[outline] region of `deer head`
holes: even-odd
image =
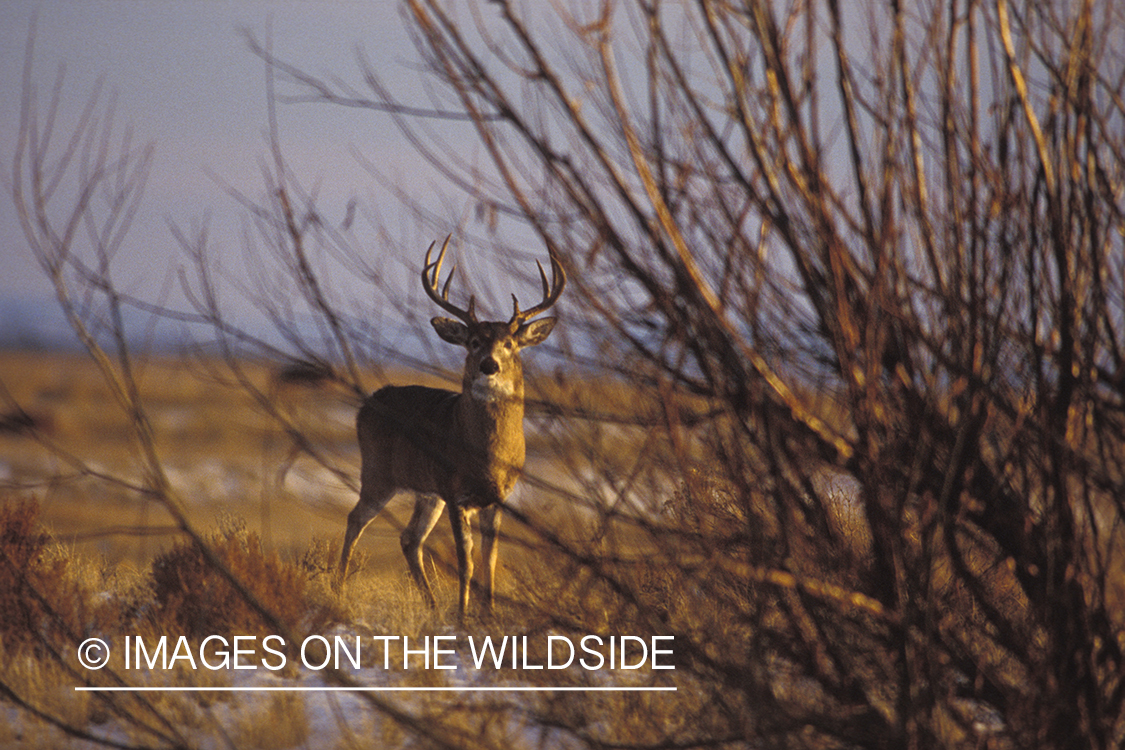
[[[555,304],[565,287],[566,274],[558,260],[551,254],[552,277],[549,282],[541,263],[537,263],[543,290],[543,299],[531,308],[521,311],[517,297],[513,294],[513,314],[507,322],[479,321],[475,312],[475,297],[471,296],[466,310],[448,302],[449,287],[456,268],[452,269],[439,292],[440,272],[449,241],[447,237],[435,261],[430,261],[434,244],[427,250],[422,273],[422,282],[427,294],[436,304],[457,318],[435,317],[430,321],[440,337],[447,342],[465,347],[467,351],[463,379],[463,393],[477,400],[487,402],[523,398],[523,372],[519,354],[522,349],[539,344],[547,338],[556,324],[556,318],[551,317],[531,320]]]

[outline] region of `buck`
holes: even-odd
[[[493,608],[498,535],[502,506],[521,474],[525,458],[524,416],[524,384],[520,350],[542,343],[555,328],[555,317],[532,320],[555,304],[565,287],[566,273],[552,253],[550,283],[541,264],[537,264],[543,292],[542,302],[522,312],[513,293],[513,314],[507,322],[478,321],[475,311],[475,297],[471,296],[466,310],[449,302],[449,290],[455,267],[439,292],[440,270],[450,241],[447,237],[435,261],[430,262],[434,244],[427,249],[422,272],[423,287],[432,301],[458,319],[435,317],[430,321],[440,338],[467,349],[461,393],[417,385],[384,387],[366,399],[357,416],[357,433],[361,454],[361,485],[358,503],[349,514],[337,578],[338,587],[346,580],[350,556],[357,538],[399,489],[416,493],[412,516],[401,536],[401,543],[412,577],[433,607],[436,601],[423,566],[422,546],[448,504],[456,551],[459,582],[459,617],[464,620],[473,573],[471,519],[478,512],[485,573],[484,590],[489,613]]]

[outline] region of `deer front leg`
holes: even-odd
[[[468,607],[470,585],[473,573],[472,550],[471,518],[472,512],[451,502],[450,507],[450,515],[457,557],[459,581],[459,622],[463,624],[466,611]]]
[[[502,517],[501,505],[498,503],[482,509],[480,516],[480,522],[482,542],[482,553],[486,569],[485,588],[486,605],[488,613],[492,614],[494,607],[495,573],[498,556],[498,535]]]
[[[425,540],[439,519],[445,504],[440,498],[434,495],[418,495],[411,518],[400,537],[400,542],[413,578],[428,600],[431,607],[436,606],[436,601],[424,569],[423,546]]]

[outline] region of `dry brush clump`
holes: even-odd
[[[120,649],[126,636],[147,639],[151,648],[163,637],[188,636],[197,646],[203,636],[267,635],[278,621],[291,630],[324,630],[339,619],[332,596],[316,589],[315,576],[302,566],[263,551],[259,539],[236,522],[227,522],[206,536],[211,555],[204,554],[199,544],[183,543],[156,557],[145,571],[124,572],[59,545],[40,523],[37,502],[12,498],[0,505],[0,647],[6,666],[0,681],[0,705],[6,709],[0,724],[0,742],[52,746],[72,737],[96,744],[124,742],[126,747],[203,747],[224,736],[250,747],[288,747],[308,734],[308,722],[303,707],[295,711],[293,698],[230,704],[223,696],[96,694],[75,692],[75,687],[167,684],[200,687],[229,685],[229,673],[175,668],[164,671],[124,669]],[[116,654],[105,670],[85,670],[78,663],[79,644],[92,635],[105,640]],[[229,573],[275,620],[270,624],[229,581]],[[220,560],[227,572],[217,570],[212,559]]]
[[[0,621],[0,641],[9,654],[28,648],[34,652],[56,652],[77,635],[105,626],[112,617],[110,607],[98,604],[95,593],[86,587],[76,566],[81,565],[39,525],[40,505],[34,500],[18,500],[13,498],[4,500],[0,506],[0,609],[4,614]]]
[[[97,678],[98,672],[80,668],[75,656],[79,644],[92,635],[111,639],[125,631],[134,620],[124,592],[111,589],[105,570],[58,544],[40,524],[38,502],[12,497],[0,504],[0,650],[6,666],[0,680],[0,705],[13,709],[0,724],[0,742],[33,746],[54,745],[69,737],[99,743],[98,727],[112,721],[122,735],[175,744],[174,732],[166,734],[152,714],[134,701],[92,696],[74,691],[74,687]]]
[[[151,564],[152,594],[156,607],[153,616],[167,630],[193,638],[203,638],[209,635],[267,635],[275,632],[277,622],[311,632],[323,629],[334,616],[328,599],[315,599],[308,570],[263,548],[260,537],[240,523],[229,522],[203,540],[183,542],[155,558]],[[215,564],[216,559],[226,570],[220,570]]]

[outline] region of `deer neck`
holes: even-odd
[[[516,388],[512,394],[499,397],[491,395],[487,398],[482,398],[471,390],[463,392],[458,401],[460,421],[465,440],[490,453],[511,446],[518,445],[522,450],[523,442],[523,425],[524,407],[523,388]]]
[[[510,493],[522,470],[525,457],[525,445],[523,427],[524,404],[522,382],[511,396],[482,399],[472,394],[471,390],[463,392],[458,400],[459,425],[463,444],[477,459],[471,463],[475,473],[479,472],[477,481],[492,487],[501,499]]]

